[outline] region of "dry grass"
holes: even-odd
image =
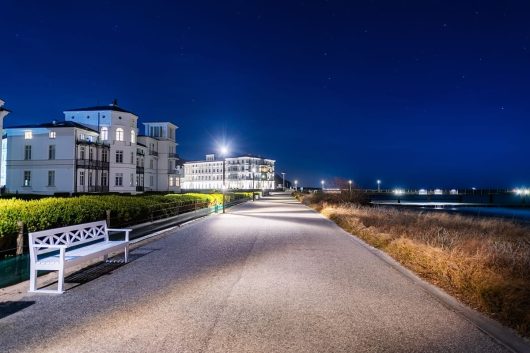
[[[374,246],[388,253],[398,261],[424,278],[449,292],[471,306],[518,330],[523,335],[530,336],[530,228],[508,221],[430,212],[424,213],[386,208],[377,208],[347,204],[313,203],[306,196],[305,201],[346,230]]]

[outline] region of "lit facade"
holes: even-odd
[[[236,157],[226,157],[225,168],[225,184],[228,189],[236,189],[245,190],[256,189],[267,190],[274,189],[274,171],[275,161],[270,159],[248,155],[244,155]],[[184,177],[182,185],[183,189],[193,190],[222,189],[223,185],[223,159],[216,159],[214,154],[206,155],[206,161],[193,161],[184,163]]]
[[[4,142],[7,157],[5,162],[7,171],[4,183],[8,192],[45,194],[64,193],[94,193],[105,192],[136,193],[147,191],[179,191],[177,147],[175,136],[177,127],[170,123],[156,123],[167,127],[168,134],[158,136],[138,136],[138,116],[119,107],[115,103],[108,106],[100,106],[68,110],[64,111],[65,121],[36,125],[16,126],[5,129],[7,133]],[[156,153],[164,148],[164,153]]]
[[[6,150],[6,146],[2,143],[3,139],[2,140],[3,132],[3,120],[10,112],[8,109],[4,108],[4,101],[0,99],[0,186],[5,184],[6,175],[5,174],[6,171],[5,166]],[[3,184],[2,180],[4,180]]]

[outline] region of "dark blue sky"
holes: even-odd
[[[3,0],[1,10],[0,97],[13,112],[5,121],[6,125],[48,121],[61,118],[63,109],[109,103],[117,97],[121,106],[137,113],[142,121],[169,120],[179,125],[179,153],[186,159],[198,159],[215,148],[215,141],[228,136],[233,150],[265,155],[277,159],[277,172],[285,171],[288,178],[299,178],[301,185],[317,185],[320,180],[338,176],[353,179],[364,187],[373,187],[377,178],[383,179],[383,186],[424,187],[518,186],[530,182],[529,144],[530,120],[530,2],[526,1],[226,1],[152,1],[137,4],[133,2],[19,1]]]

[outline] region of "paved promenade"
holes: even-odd
[[[308,208],[288,197],[279,195],[237,206],[224,215],[216,215],[189,224],[169,235],[135,250],[137,255],[132,262],[96,279],[73,288],[59,296],[28,295],[23,299],[29,306],[0,320],[0,352],[11,352],[279,352],[505,352],[504,348],[463,318],[445,307],[405,277],[356,242],[334,224]]]

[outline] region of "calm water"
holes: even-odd
[[[392,201],[376,201],[375,204],[385,207],[390,207],[405,208],[411,210],[434,212],[440,212],[453,213],[473,216],[478,217],[493,217],[513,220],[519,222],[530,223],[530,208],[526,207],[506,207],[488,206],[487,204],[467,203],[441,202],[412,202],[402,201],[398,204],[397,200]]]

